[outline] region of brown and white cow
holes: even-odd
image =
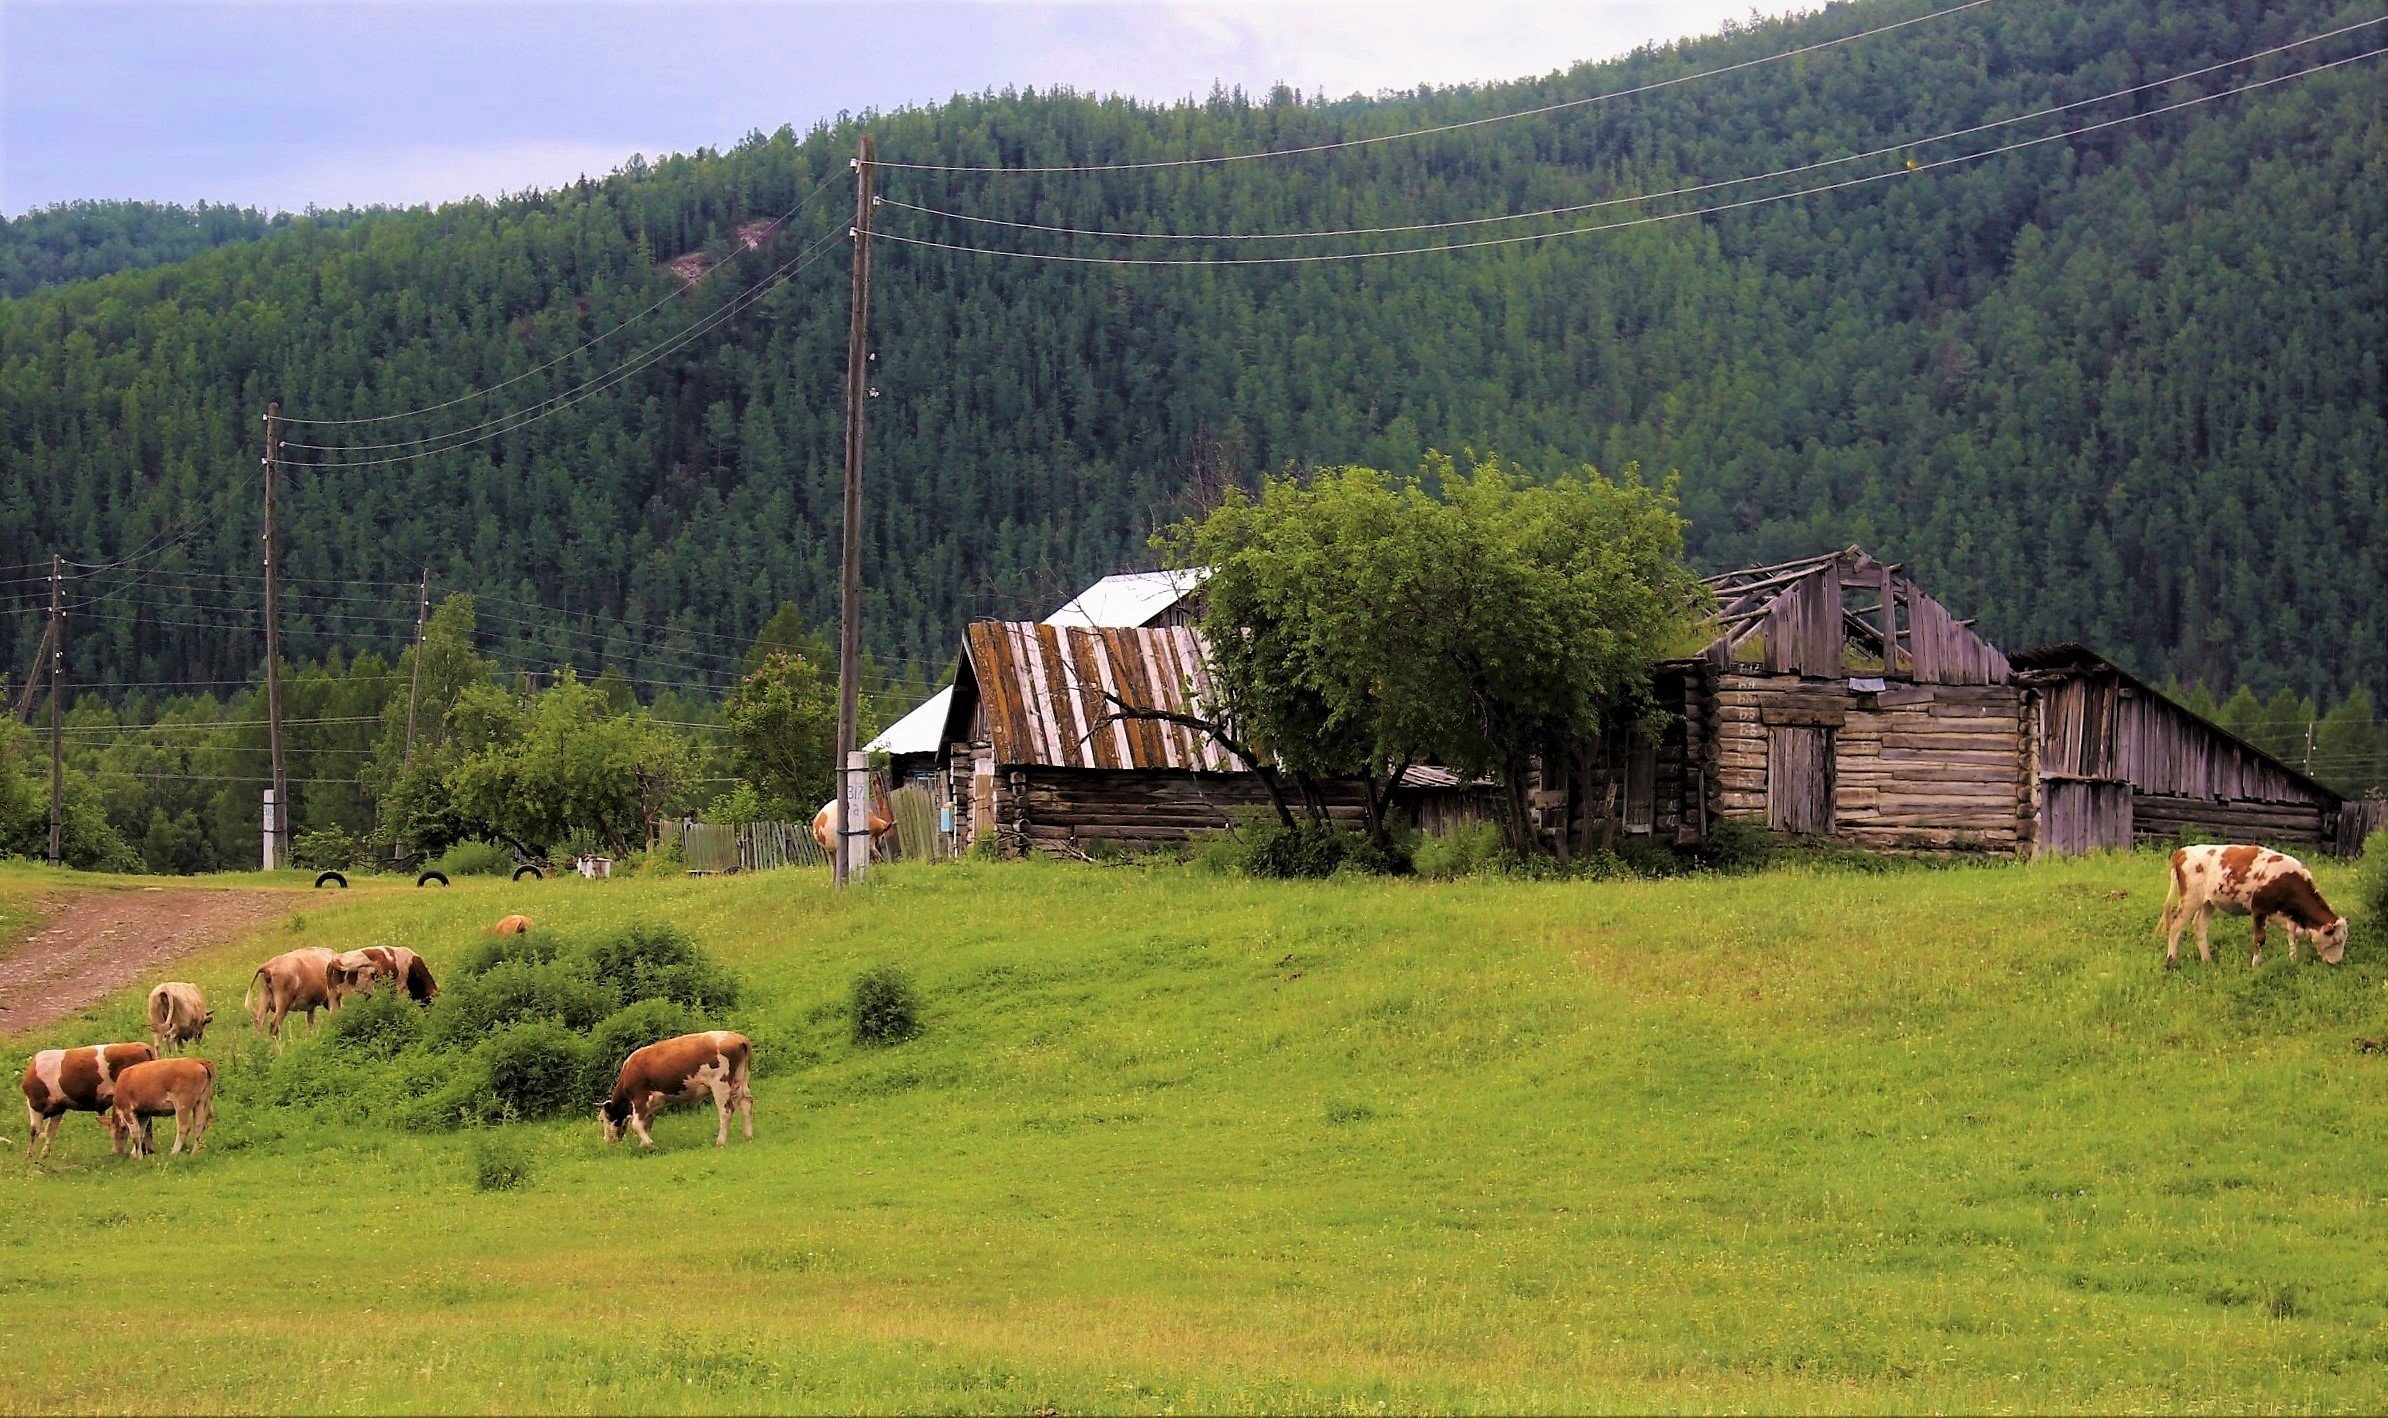
[[[113,1106],[116,1081],[128,1069],[157,1059],[155,1047],[145,1043],[117,1043],[36,1052],[20,1081],[28,1116],[27,1158],[47,1157],[61,1117],[69,1111],[104,1113]]]
[[[161,1055],[178,1051],[183,1043],[202,1039],[213,1018],[198,987],[186,982],[165,982],[154,986],[147,999],[147,1014],[149,1029]]]
[[[634,1051],[622,1064],[613,1096],[598,1109],[606,1142],[618,1141],[626,1127],[637,1135],[643,1146],[654,1148],[648,1122],[666,1105],[710,1095],[718,1112],[717,1147],[727,1146],[730,1109],[739,1112],[747,1139],[754,1136],[748,1081],[752,1047],[744,1035],[728,1031],[707,1031],[665,1040]]]
[[[426,1005],[438,994],[438,987],[422,958],[408,947],[376,947],[346,952],[336,956],[327,968],[327,979],[333,1008],[344,1002],[349,996],[368,992],[384,979],[402,987],[415,1002]]]
[[[316,1011],[334,1008],[338,1002],[330,981],[330,968],[337,954],[322,947],[307,947],[280,954],[257,968],[243,1002],[255,1026],[269,1032],[281,1048],[283,1023],[292,1012],[303,1012],[311,1029]]]
[[[200,1058],[176,1058],[133,1064],[117,1077],[108,1123],[117,1155],[124,1155],[129,1145],[132,1156],[143,1157],[154,1151],[150,1119],[169,1114],[175,1118],[174,1154],[182,1153],[187,1132],[191,1151],[195,1154],[212,1119],[215,1088],[213,1063]]]
[[[2333,912],[2322,899],[2308,869],[2294,857],[2252,845],[2203,845],[2177,849],[2170,857],[2171,880],[2158,929],[2166,938],[2166,969],[2177,967],[2180,932],[2194,919],[2201,961],[2211,962],[2210,921],[2215,911],[2252,917],[2253,964],[2262,964],[2268,921],[2278,921],[2288,932],[2290,959],[2295,960],[2299,932],[2312,934],[2317,957],[2332,966],[2342,961],[2349,932],[2347,920]]]
[[[493,928],[496,935],[501,938],[520,935],[527,935],[533,929],[534,923],[528,916],[519,914],[509,914],[499,919]]]
[[[884,796],[875,794],[866,817],[873,854],[883,851],[886,839],[893,830],[892,809]],[[836,851],[835,799],[818,809],[810,825],[811,834],[818,845],[834,859]]]

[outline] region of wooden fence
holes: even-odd
[[[829,857],[811,836],[809,825],[780,822],[740,824],[709,824],[690,820],[679,823],[679,842],[690,873],[700,875],[775,869],[786,866],[829,867]],[[949,838],[939,830],[939,809],[927,788],[910,784],[887,795],[896,831],[880,847],[877,860],[944,861],[952,855]]]

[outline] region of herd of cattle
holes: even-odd
[[[47,1156],[61,1118],[70,1110],[102,1114],[118,1155],[152,1152],[151,1120],[171,1113],[177,1128],[172,1152],[197,1151],[213,1114],[216,1070],[206,1059],[163,1056],[202,1038],[213,1017],[196,985],[166,981],[150,991],[147,1016],[154,1043],[116,1043],[38,1051],[22,1076],[29,1123],[28,1157]],[[2308,870],[2294,858],[2252,845],[2187,847],[2171,854],[2169,886],[2158,928],[2166,943],[2166,969],[2177,967],[2181,932],[2194,923],[2201,960],[2211,962],[2210,923],[2215,912],[2252,917],[2253,964],[2261,965],[2269,924],[2285,929],[2293,962],[2300,935],[2312,936],[2315,956],[2332,966],[2344,959],[2349,923],[2325,904]],[[711,1097],[717,1112],[717,1146],[726,1146],[732,1110],[752,1138],[751,1045],[742,1034],[709,1030],[668,1039],[634,1051],[622,1063],[613,1094],[598,1108],[603,1135],[610,1144],[628,1131],[653,1148],[649,1122],[657,1111],[671,1103]],[[284,1022],[301,1013],[311,1029],[317,1012],[386,985],[424,1006],[438,995],[438,985],[422,956],[404,947],[370,947],[344,953],[316,947],[285,952],[257,968],[243,1002],[254,1025],[282,1044]],[[528,932],[533,922],[519,915],[503,918],[494,928],[500,936]]]
[[[176,1122],[172,1152],[198,1151],[215,1109],[215,1067],[207,1059],[173,1056],[185,1045],[202,1040],[213,1016],[196,984],[164,981],[151,989],[146,1007],[152,1043],[113,1043],[38,1051],[20,1081],[28,1116],[27,1158],[46,1158],[65,1113],[100,1114],[118,1156],[153,1153],[152,1120],[171,1114]],[[735,1031],[707,1031],[664,1040],[633,1051],[622,1063],[613,1094],[598,1108],[603,1135],[610,1144],[628,1131],[652,1149],[650,1120],[671,1103],[711,1097],[717,1112],[717,1146],[727,1146],[730,1112],[739,1114],[746,1138],[753,1138],[750,1042]],[[347,1000],[386,985],[427,1006],[440,991],[423,957],[405,947],[370,947],[344,953],[309,947],[280,954],[256,968],[243,1002],[253,1024],[282,1046],[284,1023],[296,1013],[312,1027],[317,1012],[336,1010]],[[502,937],[531,930],[529,918],[510,914],[494,927]]]

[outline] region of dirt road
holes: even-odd
[[[171,977],[167,968],[185,956],[223,942],[297,908],[301,894],[287,891],[140,888],[96,891],[67,897],[52,906],[35,930],[0,947],[0,1032],[19,1032],[49,1023],[124,987]]]

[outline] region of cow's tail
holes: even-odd
[[[2157,939],[2164,940],[2169,938],[2173,924],[2181,910],[2184,893],[2181,855],[2177,850],[2168,863],[2168,886],[2156,930]]]
[[[250,1016],[255,1027],[263,1028],[265,1023],[266,1002],[261,995],[260,988],[265,982],[266,971],[263,967],[259,967],[243,997],[243,1007]]]
[[[154,987],[147,998],[147,1016],[149,1025],[153,1033],[163,1031],[171,1021],[171,1005],[164,992],[164,985]]]

